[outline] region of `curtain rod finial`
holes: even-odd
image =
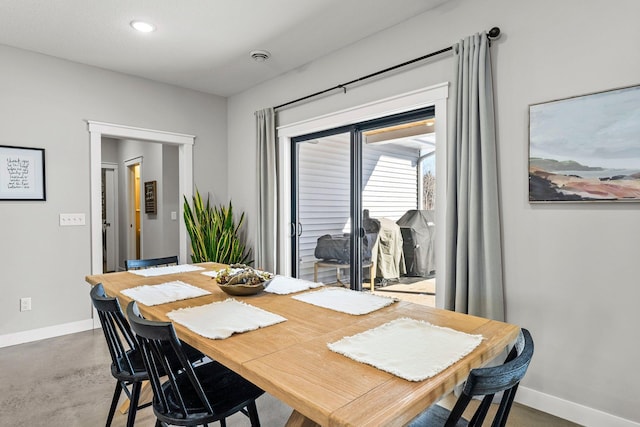
[[[496,39],[500,37],[501,33],[501,31],[499,27],[494,27],[490,29],[488,33],[488,37],[492,39]]]

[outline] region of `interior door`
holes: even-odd
[[[103,197],[103,272],[112,272],[116,271],[116,251],[117,247],[116,242],[116,213],[117,199],[116,195],[117,181],[117,173],[116,169],[102,167]]]
[[[127,236],[127,252],[126,259],[140,259],[142,251],[142,242],[141,237],[142,233],[141,214],[140,208],[141,206],[141,179],[142,157],[139,157],[125,162],[128,171],[127,186],[128,225]]]

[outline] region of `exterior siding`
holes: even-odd
[[[315,261],[314,251],[319,237],[326,234],[336,235],[350,232],[350,149],[347,135],[337,135],[310,142],[300,143],[298,154],[298,215],[302,230],[299,240],[299,277],[312,281]],[[395,221],[408,210],[416,208],[418,199],[417,167],[416,160],[419,156],[418,150],[389,145],[368,145],[363,148],[363,207],[370,210],[370,217],[386,217]],[[320,270],[318,280],[327,283],[335,282],[335,270]]]

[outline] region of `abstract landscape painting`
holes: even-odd
[[[640,201],[640,85],[534,105],[530,105],[529,178],[529,202],[572,201]]]

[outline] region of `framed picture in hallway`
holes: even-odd
[[[529,108],[529,202],[623,201],[640,201],[640,85],[532,105]]]
[[[157,214],[157,194],[156,192],[157,186],[155,179],[154,181],[149,181],[144,183],[145,199],[145,214]]]
[[[0,201],[22,201],[20,200],[42,201],[46,200],[45,181],[45,149],[37,148],[8,146],[0,145]]]

